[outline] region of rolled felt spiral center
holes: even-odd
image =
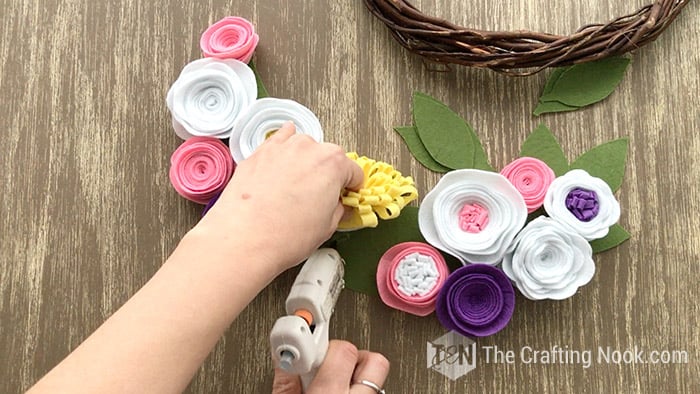
[[[172,185],[180,195],[192,201],[202,204],[208,204],[210,200],[224,189],[232,175],[235,167],[227,147],[218,139],[209,137],[192,137],[179,146],[171,157],[171,166],[169,174]]]
[[[498,285],[490,276],[481,274],[472,274],[457,283],[451,298],[456,313],[460,319],[474,326],[481,326],[490,324],[499,316],[503,308],[503,295]]]
[[[591,221],[593,219],[598,215],[600,207],[598,197],[595,191],[582,188],[575,188],[569,192],[566,198],[565,203],[566,208],[579,220],[585,222]]]
[[[476,203],[471,204],[467,203],[462,208],[459,214],[459,224],[461,229],[466,232],[473,233],[478,233],[485,229],[489,221],[489,214],[486,208]]]
[[[429,255],[416,252],[403,257],[396,266],[394,273],[394,279],[398,285],[396,289],[404,295],[409,297],[420,296],[425,296],[434,289],[440,276],[434,259]]]
[[[489,265],[476,263],[467,265],[456,270],[450,275],[440,291],[436,305],[437,317],[445,327],[466,336],[474,336],[481,337],[491,335],[499,331],[507,325],[513,313],[515,300],[514,291],[510,281],[506,275],[499,269]]]

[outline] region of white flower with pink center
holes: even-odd
[[[471,169],[464,169],[450,172],[443,176],[434,189],[427,194],[420,207],[419,214],[419,225],[422,235],[430,244],[458,258],[463,264],[472,263],[484,263],[494,265],[500,262],[506,250],[520,229],[524,226],[527,216],[527,209],[522,196],[514,186],[503,176],[497,173]]]

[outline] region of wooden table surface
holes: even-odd
[[[531,302],[519,296],[511,325],[497,335],[476,341],[479,347],[550,349],[555,346],[581,350],[598,348],[687,351],[688,364],[575,365],[487,364],[480,353],[475,370],[454,382],[426,368],[426,342],[446,333],[434,317],[418,318],[388,309],[380,300],[346,290],[340,297],[330,334],[383,353],[392,361],[387,393],[500,392],[700,392],[698,288],[700,247],[700,53],[700,5],[691,1],[675,24],[654,43],[632,54],[633,62],[622,84],[607,101],[581,111],[536,118],[530,115],[547,74],[515,79],[485,70],[458,68],[446,73],[435,73],[393,41],[385,27],[368,13],[361,0],[168,1],[160,0],[0,0],[0,191],[0,393],[12,393],[26,389],[64,357],[151,277],[187,230],[197,222],[201,208],[178,197],[168,182],[169,156],[181,141],[172,132],[164,95],[185,64],[200,57],[198,36],[210,23],[230,14],[251,18],[261,37],[256,63],[272,95],[302,101],[320,117],[328,140],[363,154],[395,163],[401,171],[414,175],[423,196],[439,178],[416,163],[391,127],[410,123],[411,91],[422,90],[444,101],[471,122],[483,140],[492,163],[499,168],[515,157],[524,138],[542,121],[559,137],[569,158],[610,139],[629,135],[631,147],[625,181],[619,194],[622,210],[621,223],[632,232],[632,239],[617,249],[595,256],[597,275],[574,297],[564,301]],[[290,271],[264,290],[226,333],[187,391],[195,393],[264,393],[270,391],[272,375],[267,336],[282,307],[294,274]],[[416,1],[423,10],[471,26],[496,29],[524,28],[566,33],[587,22],[604,21],[641,7],[645,0],[571,2],[546,0],[476,1]]]

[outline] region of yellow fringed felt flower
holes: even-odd
[[[379,218],[384,219],[392,219],[398,217],[402,208],[419,196],[412,177],[405,177],[390,165],[386,163],[373,160],[364,156],[360,157],[355,152],[351,152],[346,155],[362,168],[364,175],[364,183],[360,190],[356,192],[346,190],[341,197],[342,204],[352,208],[352,215],[339,223],[338,230],[353,230],[368,227],[377,227]]]

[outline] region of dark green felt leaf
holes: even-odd
[[[257,92],[258,90],[257,97],[259,99],[264,98],[270,96],[262,81],[262,80],[257,70],[253,61],[251,60],[249,63],[249,67],[251,68],[255,75],[257,87]]]
[[[621,226],[619,224],[615,224],[609,228],[609,232],[607,236],[603,238],[591,241],[590,243],[593,249],[593,253],[597,253],[602,252],[615,247],[621,244],[630,238],[630,234]]]
[[[563,73],[569,68],[567,67],[559,67],[555,68],[548,78],[544,87],[542,95],[545,95],[549,93],[553,90],[554,86]]]
[[[471,128],[462,118],[443,103],[421,92],[415,92],[413,98],[413,115],[418,134],[426,149],[437,162],[446,167],[454,169],[473,168],[475,147],[473,138],[470,133]]]
[[[551,101],[549,102],[539,102],[537,106],[533,112],[533,115],[538,116],[547,113],[551,113],[573,111],[579,109],[580,107],[566,105],[556,101]]]
[[[401,126],[393,128],[402,138],[408,147],[413,156],[424,166],[429,169],[436,172],[443,173],[450,171],[450,168],[446,167],[435,161],[426,149],[419,137],[416,128],[413,126]]]
[[[550,102],[544,102],[540,101],[533,112],[533,115],[538,116],[545,113],[559,112],[572,111],[577,109],[580,107],[569,106],[556,101]],[[562,67],[558,68],[555,68],[547,80],[542,95],[546,95],[552,91],[556,83],[561,76],[568,68],[566,67]]]
[[[526,139],[522,146],[520,154],[521,157],[533,157],[541,160],[547,164],[554,171],[555,175],[560,176],[567,172],[569,168],[568,161],[560,145],[553,134],[544,124],[540,124]]]
[[[546,212],[543,206],[530,213],[528,213],[525,226],[531,222],[531,221],[541,216],[547,216]]]
[[[591,175],[602,179],[609,185],[613,192],[619,189],[623,181],[628,148],[628,138],[620,138],[597,146],[582,155],[571,164],[571,169],[582,169],[586,171]]]
[[[579,64],[568,67],[551,86],[551,91],[542,95],[539,101],[544,102],[556,101],[569,106],[581,107],[598,102],[609,96],[620,83],[630,62],[629,58],[619,57],[611,57],[592,62]]]
[[[425,242],[418,227],[418,207],[407,206],[402,211],[399,217],[391,220],[381,221],[376,228],[370,228],[344,233],[347,237],[336,237],[336,248],[345,261],[345,279],[347,288],[367,294],[378,294],[376,286],[376,269],[381,256],[391,247],[402,242]],[[451,270],[461,266],[455,258],[443,254]]]

